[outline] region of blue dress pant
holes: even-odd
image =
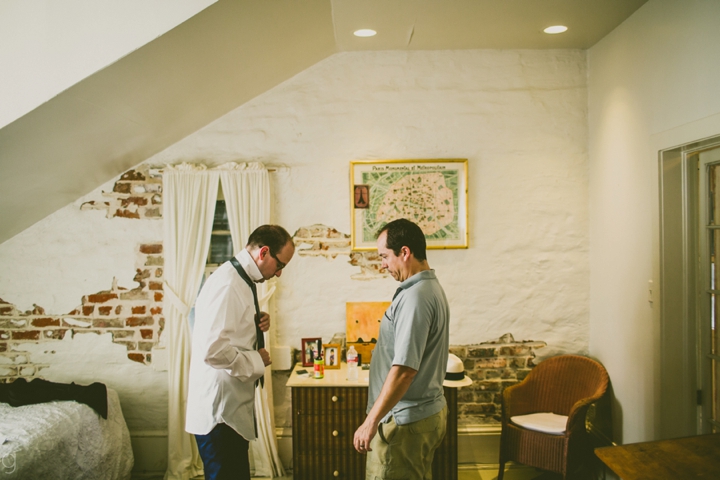
[[[195,435],[199,451],[204,467],[204,475],[206,480],[251,480],[248,454],[249,442],[227,425],[221,422],[214,427],[212,431],[205,435]]]

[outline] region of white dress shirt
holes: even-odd
[[[254,349],[256,340],[255,309],[252,291],[229,261],[225,262],[207,279],[196,301],[194,331],[193,329],[185,430],[189,433],[202,435],[207,434],[219,423],[225,423],[247,440],[256,439],[254,420],[254,397],[255,381],[264,374],[265,366],[259,353]],[[244,249],[235,256],[253,281],[262,279],[262,275],[249,253]]]

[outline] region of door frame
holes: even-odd
[[[699,334],[701,327],[698,312],[698,295],[702,287],[698,256],[699,209],[698,152],[720,145],[720,135],[659,151],[659,255],[660,305],[659,386],[658,439],[673,438],[703,433],[699,420],[698,392],[705,382],[700,362],[698,344],[702,339]]]

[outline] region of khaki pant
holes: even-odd
[[[366,480],[432,480],[432,462],[435,451],[445,436],[447,424],[447,406],[442,411],[419,421],[404,425],[397,425],[392,417],[389,423],[379,425],[377,434],[370,443],[371,450],[367,455],[366,472]]]

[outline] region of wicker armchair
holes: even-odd
[[[597,362],[586,357],[571,355],[561,355],[544,360],[535,367],[521,383],[505,389],[503,395],[502,428],[498,480],[502,480],[506,461],[512,461],[560,474],[566,479],[569,473],[575,471],[582,463],[590,458],[591,449],[585,426],[585,420],[588,407],[604,395],[608,387],[609,379],[605,368]],[[519,426],[527,417],[521,417],[511,421],[512,417],[541,413],[552,413],[554,418],[562,424],[553,434]],[[567,416],[567,424],[563,425],[564,419],[556,415]]]

